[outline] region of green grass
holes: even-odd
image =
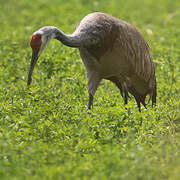
[[[180,175],[180,20],[180,0],[126,0],[102,0],[98,1],[82,0],[36,0],[22,0],[14,1],[0,0],[0,110],[0,180],[49,179],[118,179],[129,180],[133,179],[144,180],[180,180]],[[46,25],[53,25],[58,27],[66,33],[72,33],[82,18],[87,14],[96,11],[106,12],[127,21],[136,26],[143,35],[151,47],[151,53],[155,63],[158,88],[157,107],[153,108],[149,105],[147,110],[143,109],[140,114],[133,98],[129,102],[126,111],[118,89],[111,82],[103,81],[96,94],[94,102],[94,107],[90,115],[86,114],[86,107],[88,99],[86,71],[79,55],[78,50],[66,47],[55,40],[51,41],[39,59],[33,75],[33,81],[30,87],[26,87],[27,75],[31,57],[31,50],[29,43],[32,33],[39,28]]]

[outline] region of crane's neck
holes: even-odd
[[[71,47],[77,48],[81,46],[80,36],[76,35],[68,35],[64,33],[59,29],[55,27],[54,32],[54,38],[58,40],[65,45]]]

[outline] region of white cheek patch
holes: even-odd
[[[40,55],[50,40],[55,37],[55,34],[51,33],[52,32],[52,28],[49,27],[51,26],[46,26],[48,27],[44,27],[33,33],[35,34],[32,35],[40,34],[41,36],[41,43],[42,41],[40,49],[38,53],[38,56],[40,56]]]
[[[41,38],[42,43],[39,51],[38,56],[40,55],[48,43],[51,39],[51,37],[48,38],[48,36],[42,35]]]
[[[45,44],[47,40],[46,39],[42,34],[41,38],[42,44]]]

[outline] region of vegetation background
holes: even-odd
[[[0,180],[11,179],[15,180],[34,179],[116,179],[163,180],[167,179],[180,180],[180,48],[180,0],[174,0],[95,0],[51,0],[0,0],[0,176]],[[90,115],[85,114],[88,97],[87,89],[86,70],[80,58],[78,50],[66,47],[55,40],[52,40],[38,61],[34,72],[32,85],[28,88],[26,84],[27,78],[27,73],[31,57],[31,49],[29,45],[29,41],[33,32],[43,26],[48,25],[53,25],[58,27],[66,33],[72,33],[85,15],[95,11],[99,11],[109,13],[134,25],[140,31],[147,41],[151,49],[151,54],[155,63],[158,88],[157,107],[153,108],[149,105],[147,110],[143,109],[140,114],[133,98],[129,102],[126,111],[118,89],[111,82],[103,81],[96,94],[94,102],[94,107]]]

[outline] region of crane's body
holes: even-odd
[[[136,28],[126,22],[104,13],[93,13],[86,16],[80,23],[75,32],[71,35],[66,35],[56,27],[50,26],[44,27],[34,33],[31,42],[31,46],[34,53],[36,50],[37,59],[40,54],[49,40],[54,38],[60,41],[64,44],[71,47],[79,48],[80,54],[87,70],[89,99],[88,108],[89,110],[92,105],[94,96],[99,84],[102,79],[106,79],[112,81],[119,88],[124,99],[124,103],[127,104],[128,92],[134,96],[140,111],[140,102],[146,107],[145,98],[149,93],[152,98],[152,103],[156,105],[156,82],[154,66],[153,64],[148,45],[142,36],[137,30]],[[34,42],[33,37],[37,40],[36,35],[40,35],[42,37],[41,44],[38,50],[34,44],[38,44],[36,40]],[[31,64],[33,68],[30,70],[28,84],[30,84],[32,71],[35,66]]]

